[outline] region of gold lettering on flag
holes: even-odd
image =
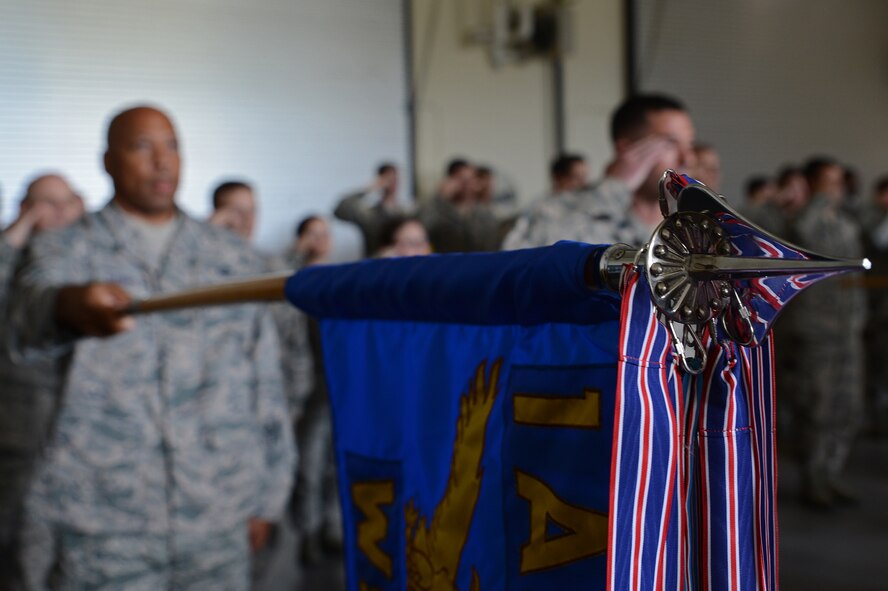
[[[524,393],[515,393],[513,398],[514,408],[514,421],[519,424],[541,426],[593,429],[600,427],[601,421],[600,391],[586,388],[583,392],[582,397],[572,396],[552,396]]]
[[[384,573],[390,580],[392,576],[392,559],[378,545],[386,536],[388,528],[388,519],[379,506],[394,503],[394,481],[375,481],[354,483],[351,488],[352,498],[355,504],[366,518],[357,525],[357,545],[371,563]]]
[[[561,499],[542,481],[516,469],[517,494],[530,503],[530,541],[521,547],[520,573],[524,574],[564,565],[605,552],[608,532],[608,522],[605,514],[569,504]],[[549,522],[565,533],[550,535]]]

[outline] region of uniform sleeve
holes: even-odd
[[[334,216],[339,219],[357,224],[361,226],[369,222],[369,206],[365,201],[365,197],[369,195],[370,191],[360,191],[345,196],[339,203],[334,210]]]
[[[314,386],[313,358],[308,337],[307,319],[304,313],[288,303],[272,304],[271,311],[279,339],[280,357],[284,391],[291,418],[295,421],[301,415],[306,401]]]
[[[9,297],[8,324],[13,355],[26,357],[30,355],[68,349],[77,335],[59,326],[55,320],[56,301],[59,289],[66,285],[82,283],[82,277],[87,276],[86,268],[87,254],[84,250],[82,241],[76,239],[72,231],[65,230],[58,232],[48,232],[37,235],[24,250],[20,267],[15,277]]]
[[[293,429],[284,396],[281,377],[279,348],[275,331],[268,309],[263,309],[257,319],[258,325],[257,336],[252,360],[256,377],[255,383],[257,406],[257,418],[263,437],[265,463],[255,517],[271,521],[279,521],[282,517],[291,491],[297,458],[293,436]]]

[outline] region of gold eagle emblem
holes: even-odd
[[[489,378],[485,379],[486,359],[477,368],[468,390],[460,399],[460,409],[448,483],[443,498],[435,509],[429,526],[427,518],[420,515],[412,500],[405,505],[407,589],[411,591],[457,591],[456,578],[462,552],[467,540],[481,486],[483,471],[481,464],[484,448],[486,427],[497,393],[502,359],[492,363]],[[470,591],[478,591],[480,586],[477,573],[473,567]]]

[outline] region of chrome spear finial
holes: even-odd
[[[829,257],[803,249],[765,231],[733,209],[724,198],[697,181],[667,170],[660,181],[660,205],[665,218],[642,249],[636,250],[620,244],[611,247],[602,258],[601,269],[606,283],[612,287],[620,284],[618,274],[626,260],[643,269],[661,320],[669,328],[675,349],[686,370],[695,373],[702,370],[706,355],[703,344],[706,332],[715,339],[729,339],[742,345],[756,345],[762,342],[779,313],[792,298],[810,285],[839,274],[867,270],[872,266],[867,259],[845,259]]]

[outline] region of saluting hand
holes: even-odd
[[[632,144],[632,145],[617,155],[615,159],[607,168],[606,175],[611,178],[615,178],[624,181],[631,191],[637,190],[648,177],[654,167],[676,149],[675,143],[666,137],[657,135],[650,135]]]
[[[89,283],[84,285],[63,287],[59,290],[56,306],[56,319],[59,323],[84,335],[104,337],[114,335],[132,329],[135,325],[134,316],[123,314],[131,300],[130,296],[120,285],[113,283]]]

